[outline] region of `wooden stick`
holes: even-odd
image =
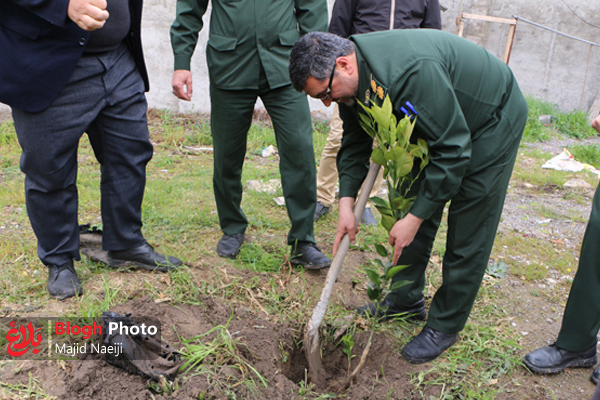
[[[314,309],[312,316],[306,327],[304,335],[304,347],[309,369],[309,375],[312,382],[318,389],[324,389],[325,383],[325,371],[321,362],[319,329],[326,311],[333,288],[345,257],[350,247],[350,241],[347,233],[339,243],[336,255],[332,261],[318,304]],[[363,183],[360,194],[354,206],[354,215],[358,226],[369,196],[380,168],[378,164],[371,163],[369,172]]]

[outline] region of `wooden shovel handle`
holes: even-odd
[[[350,246],[350,240],[346,233],[338,245],[337,252],[333,260],[330,268],[317,306],[314,308],[312,316],[306,327],[304,339],[305,352],[309,366],[309,371],[312,381],[318,387],[322,387],[324,383],[324,370],[321,362],[320,353],[319,334],[318,330],[324,317],[332,290],[337,277]],[[379,164],[371,163],[370,169],[363,183],[360,194],[354,205],[354,214],[357,228],[369,196],[380,168]]]

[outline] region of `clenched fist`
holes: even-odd
[[[70,0],[68,8],[68,15],[71,20],[75,22],[78,26],[87,31],[91,31],[102,28],[109,15],[106,9],[107,5],[107,0]]]

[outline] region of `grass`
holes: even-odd
[[[580,144],[576,145],[568,146],[568,149],[576,160],[580,162],[592,165],[595,169],[600,169],[600,145],[594,144]]]
[[[527,121],[523,137],[523,141],[529,143],[546,141],[554,137],[560,137],[562,136],[579,139],[597,135],[597,133],[590,125],[589,116],[585,113],[579,110],[575,110],[565,113],[560,111],[558,105],[541,100],[531,96],[526,96],[529,109]],[[543,115],[549,115],[553,118],[551,124],[545,124],[538,119]]]
[[[246,346],[228,330],[233,314],[226,325],[219,325],[204,333],[193,338],[181,340],[185,348],[181,351],[182,357],[186,360],[181,368],[191,376],[202,375],[216,387],[217,393],[231,394],[235,395],[233,388],[241,384],[245,385],[256,398],[260,398],[260,386],[267,387],[268,381],[247,361],[240,355],[239,347]],[[198,397],[204,396],[201,392]]]
[[[212,190],[212,154],[196,148],[212,146],[209,117],[201,115],[174,115],[158,110],[149,110],[151,138],[155,146],[155,154],[147,169],[148,176],[143,212],[145,238],[160,251],[183,258],[188,266],[167,274],[119,272],[83,259],[75,265],[86,290],[83,296],[63,306],[62,314],[95,318],[103,311],[130,298],[148,295],[158,302],[167,302],[177,307],[203,306],[205,297],[225,299],[233,306],[250,306],[264,311],[272,323],[293,323],[307,321],[321,290],[307,283],[305,271],[291,268],[285,261],[290,252],[286,242],[289,221],[285,208],[276,205],[272,199],[282,193],[268,194],[246,190],[242,205],[249,219],[248,240],[235,262],[215,257],[214,246],[221,235]],[[459,342],[442,358],[410,376],[411,391],[415,397],[436,393],[436,398],[458,399],[465,398],[487,399],[500,398],[517,387],[515,372],[519,370],[522,348],[515,339],[520,334],[507,321],[510,312],[500,305],[508,299],[498,298],[492,279],[483,285],[470,318]],[[0,263],[0,308],[28,312],[41,309],[56,312],[56,302],[48,299],[45,290],[47,272],[37,258],[35,237],[29,224],[23,193],[23,175],[19,169],[20,148],[11,121],[0,123]],[[238,352],[242,344],[224,323],[206,334],[184,341],[189,370],[184,377],[201,374],[223,398],[235,396],[234,385],[243,385],[259,399],[260,388],[270,384]],[[577,267],[578,245],[567,247],[541,238],[527,237],[518,232],[507,231],[497,235],[492,257],[509,278],[536,285],[549,277],[552,271],[572,276]],[[522,145],[510,187],[528,185],[531,197],[551,193],[578,204],[589,204],[590,196],[561,188],[568,179],[580,178],[597,185],[596,177],[540,168],[553,155]],[[584,132],[582,116],[571,112],[561,117],[554,105],[528,98],[530,112],[525,142],[571,137]],[[264,158],[259,156],[262,149],[276,143],[268,117],[258,114],[249,134],[247,156],[242,177],[244,186],[248,180],[280,179],[276,157]],[[80,144],[78,184],[79,192],[80,222],[100,225],[99,168],[85,135]],[[444,217],[433,247],[433,257],[427,272],[426,295],[428,299],[443,280],[439,261],[445,253],[445,231],[447,223]],[[362,227],[358,240],[352,251],[367,262],[374,257],[373,244],[387,244],[387,234],[382,227]],[[559,210],[533,201],[525,206],[535,220],[554,219],[584,223],[586,218],[571,210]],[[398,321],[378,326],[377,332],[393,337],[398,350],[423,327]],[[23,385],[0,385],[0,398],[48,398],[33,377]],[[329,250],[336,232],[337,210],[335,206],[331,213],[315,224],[317,241]],[[325,320],[334,327],[338,318],[352,314],[349,298],[332,298]],[[597,146],[575,144],[569,148],[577,159],[599,167],[600,151]],[[328,124],[315,120],[313,141],[317,165],[328,134]],[[305,379],[293,394],[299,398],[336,398],[330,394],[318,394]],[[564,304],[564,296],[551,295],[535,286],[529,290],[531,295],[558,304]],[[359,268],[348,272],[357,288],[363,287],[367,279]],[[552,127],[542,125],[537,118],[545,114],[558,116]],[[243,277],[226,275],[231,267],[240,270]],[[350,335],[340,346],[352,347]],[[206,364],[197,360],[213,360]],[[398,394],[390,392],[389,399]]]

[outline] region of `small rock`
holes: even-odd
[[[554,323],[553,322],[553,320],[549,318],[545,320],[547,321],[546,322],[550,324]]]

